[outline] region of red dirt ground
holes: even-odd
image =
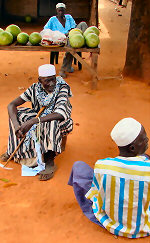
[[[84,67],[82,71],[77,71],[66,78],[72,89],[74,95],[71,101],[73,106],[73,110],[72,117],[75,123],[73,132],[68,137],[66,151],[56,158],[56,162],[58,169],[53,179],[46,182],[40,182],[37,177],[21,177],[21,167],[13,162],[10,162],[9,166],[14,168],[12,172],[0,168],[0,178],[5,178],[18,185],[4,188],[5,182],[0,181],[0,243],[39,243],[48,242],[75,243],[80,242],[84,243],[97,242],[128,242],[131,240],[119,237],[117,240],[105,230],[89,221],[82,213],[76,201],[72,188],[67,185],[68,178],[74,161],[79,160],[83,160],[93,167],[97,159],[104,158],[110,156],[116,156],[118,152],[116,146],[111,140],[109,135],[112,128],[119,119],[126,117],[133,117],[142,123],[146,129],[150,138],[149,121],[150,123],[150,87],[143,83],[133,80],[123,80],[119,79],[124,64],[131,3],[126,9],[121,9],[122,16],[118,16],[118,14],[115,10],[116,5],[107,0],[101,0],[99,12],[100,14],[100,21],[104,23],[107,30],[101,25],[102,30],[101,35],[101,54],[99,58],[98,71],[100,78],[98,87],[98,91],[91,91],[90,86],[91,76]],[[37,81],[37,70],[38,66],[49,62],[49,54],[45,52],[14,52],[0,51],[0,110],[1,114],[0,125],[0,153],[5,152],[7,145],[8,127],[7,104],[13,99],[21,94],[25,90],[20,90],[19,87],[27,88],[28,86]],[[36,29],[40,31],[40,27],[28,27],[21,28],[29,33]],[[62,59],[63,53],[60,53],[59,63],[56,67],[58,73]],[[149,238],[135,240],[137,242],[150,242]],[[86,54],[85,58],[90,58]],[[150,149],[146,152],[150,153]]]

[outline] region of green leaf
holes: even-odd
[[[9,182],[9,180],[4,178],[0,178],[1,181],[5,182]]]

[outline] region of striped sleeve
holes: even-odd
[[[25,92],[20,95],[20,96],[23,100],[27,102],[27,101],[31,101],[33,90],[33,85],[29,87]]]
[[[66,86],[63,86],[61,89],[59,94],[58,95],[55,106],[53,113],[54,112],[61,114],[64,118],[64,120],[66,120],[70,118],[71,114],[72,107],[69,100],[68,94],[68,90]]]

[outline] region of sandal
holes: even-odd
[[[67,70],[67,72],[72,73],[74,72],[74,68],[72,66],[70,70]]]
[[[7,161],[9,158],[10,157],[7,153],[6,151],[5,153],[0,156],[0,160],[3,162],[7,162]]]
[[[50,166],[52,167],[50,169],[46,169],[40,172],[39,175],[39,180],[42,181],[46,181],[50,179],[54,176],[54,172],[56,171],[57,167],[54,163],[54,166]]]

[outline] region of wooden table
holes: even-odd
[[[89,72],[90,72],[92,76],[91,87],[93,89],[97,89],[97,80],[98,82],[97,68],[98,56],[100,53],[100,48],[81,48],[75,49],[67,46],[54,48],[54,47],[33,46],[24,46],[18,45],[15,43],[12,44],[8,46],[0,46],[0,50],[15,51],[35,51],[56,52],[56,51],[61,52],[70,52],[82,65],[86,67]],[[90,65],[81,57],[76,53],[79,52],[87,52],[91,53],[91,65]]]

